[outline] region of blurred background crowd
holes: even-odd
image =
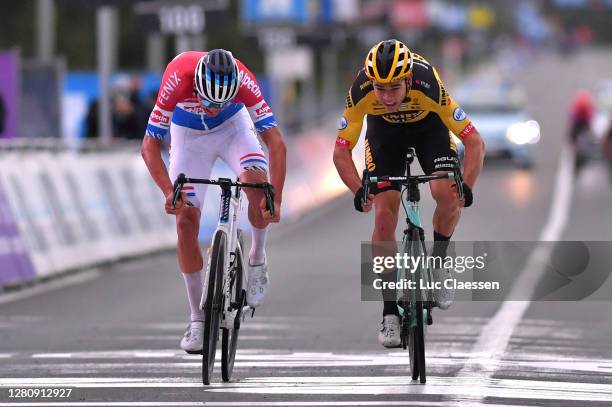
[[[223,48],[229,49],[255,73],[288,137],[318,124],[342,110],[346,89],[371,44],[384,38],[398,37],[437,66],[444,80],[451,87],[475,65],[494,56],[500,60],[496,74],[503,81],[516,81],[523,66],[543,51],[568,55],[587,45],[608,44],[612,41],[609,24],[612,13],[612,0],[524,0],[512,2],[501,0],[222,0],[149,1],[108,0],[25,0],[4,5],[0,18],[0,137],[25,139],[44,138],[62,139],[69,146],[76,140],[101,138],[106,145],[115,139],[141,139],[165,64],[177,54],[185,50]],[[596,90],[604,96],[592,95],[594,103],[611,103],[612,85]]]

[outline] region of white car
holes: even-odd
[[[493,82],[481,83],[475,81],[465,83],[451,94],[467,114],[482,137],[485,143],[487,157],[494,156],[509,156],[516,165],[522,168],[530,168],[533,164],[533,146],[539,142],[540,136],[540,128],[538,123],[530,118],[524,107],[524,97],[521,91],[513,86]],[[463,156],[463,146],[456,137],[460,156]]]

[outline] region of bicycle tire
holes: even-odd
[[[416,328],[409,328],[408,337],[408,345],[409,357],[410,369],[412,380],[417,380],[419,377],[419,370],[418,359],[415,355],[419,352],[417,351]]]
[[[424,342],[425,344],[423,317],[423,301],[420,282],[422,278],[422,270],[419,266],[414,275],[416,286],[414,297],[409,300],[415,305],[410,307],[410,316],[407,320],[409,324],[408,337],[409,360],[412,379],[415,380],[420,379],[420,383],[425,383],[426,379],[425,364],[425,351]],[[409,233],[408,247],[410,255],[414,257],[417,253],[421,255],[420,248],[421,242],[419,230],[413,228]],[[412,325],[412,318],[416,318],[416,324]]]
[[[416,329],[413,324],[415,308],[413,307],[414,302],[411,292],[404,290],[403,294],[404,312],[402,330],[402,334],[406,336],[407,347],[409,354],[409,366],[412,380],[416,380],[419,378],[418,349],[416,335]],[[414,256],[414,242],[412,239],[414,235],[413,231],[408,231],[408,237],[410,238],[404,240],[404,253],[408,253],[410,256]],[[414,297],[416,300],[416,293]]]
[[[417,301],[416,308],[416,313],[417,325],[415,329],[416,333],[415,335],[416,341],[416,352],[419,377],[420,377],[420,383],[422,384],[426,383],[426,371],[424,334],[423,313],[423,301]]]
[[[238,242],[236,250],[236,263],[233,278],[230,282],[230,295],[231,301],[237,303],[239,308],[236,316],[237,320],[241,317],[242,309],[246,300],[246,292],[243,287],[244,279],[244,266],[242,250],[242,231],[238,229]],[[221,359],[222,365],[222,379],[226,382],[230,381],[233,370],[239,335],[239,324],[234,324],[234,329],[222,328],[222,355]]]
[[[217,341],[219,332],[220,318],[222,303],[222,286],[225,263],[226,239],[226,234],[219,230],[215,235],[211,252],[211,257],[209,275],[207,287],[207,293],[204,310],[205,314],[205,324],[202,360],[202,380],[205,385],[209,385],[211,380],[215,361]]]

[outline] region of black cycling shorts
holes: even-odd
[[[435,171],[450,170],[458,163],[455,143],[448,129],[436,113],[430,113],[427,117],[417,122],[396,124],[387,122],[380,116],[368,115],[365,144],[366,150],[366,164],[371,176],[405,176],[406,155],[409,147],[414,147],[420,166],[427,175]],[[372,184],[372,194],[389,190],[400,190],[399,186],[394,185],[377,188]],[[413,170],[413,175],[417,174]]]

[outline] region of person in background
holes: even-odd
[[[590,92],[586,90],[580,90],[575,95],[571,103],[570,110],[568,140],[575,156],[575,167],[577,171],[581,169],[592,156],[594,152],[594,139],[592,131],[592,125],[595,109],[593,99]]]

